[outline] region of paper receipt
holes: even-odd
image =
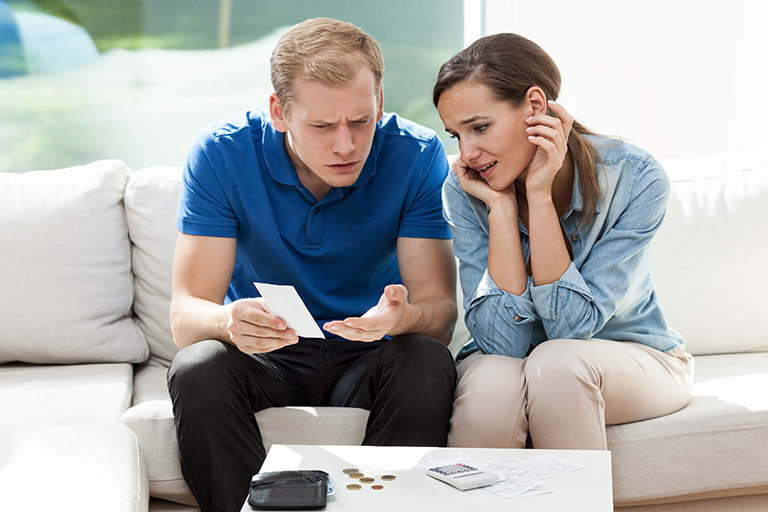
[[[294,330],[298,336],[309,338],[326,338],[295,289],[292,285],[279,285],[253,282],[254,285],[274,315],[285,321],[288,327]]]

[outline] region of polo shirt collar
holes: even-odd
[[[271,176],[276,182],[286,185],[298,187],[303,187],[299,179],[295,168],[288,155],[285,144],[285,134],[275,129],[270,121],[266,126],[263,133],[263,144],[265,161]],[[370,152],[358,178],[355,183],[348,187],[341,187],[342,190],[358,187],[370,179],[376,172],[376,160],[378,132],[377,128]],[[329,193],[336,189],[334,186]]]

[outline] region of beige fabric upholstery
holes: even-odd
[[[687,350],[694,355],[756,351],[768,351],[768,317],[765,313],[765,301],[761,286],[755,283],[768,283],[768,242],[765,207],[768,196],[768,147],[765,151],[706,159],[675,161],[664,164],[672,178],[672,192],[665,221],[651,246],[651,268],[659,298],[669,324],[683,335]],[[688,179],[695,170],[702,177]]]
[[[45,364],[50,363],[72,364],[94,362],[142,362],[150,355],[147,344],[132,319],[133,287],[128,236],[122,201],[129,170],[121,161],[105,160],[83,166],[53,171],[40,171],[23,174],[0,173],[0,277],[4,298],[0,312],[0,363],[16,361]]]
[[[768,353],[696,356],[696,371],[692,402],[685,408],[672,415],[640,422],[607,427],[608,444],[612,454],[614,485],[614,500],[618,502],[656,499],[730,489],[768,485],[768,393]]]
[[[0,430],[0,510],[33,512],[53,510],[71,512],[138,512],[147,510],[149,495],[146,473],[139,454],[139,448],[135,435],[126,427],[117,423],[100,423],[57,427],[37,428],[12,432]]]
[[[646,500],[756,485],[768,485],[768,399],[763,391],[768,388],[768,353],[701,356],[696,358],[697,374],[693,400],[687,408],[668,416],[636,423],[608,427],[607,432],[613,460],[614,496],[617,502]],[[165,367],[145,366],[136,373],[134,407],[124,414],[122,421],[137,433],[147,462],[152,495],[186,503],[194,503],[181,475],[176,452],[177,448],[170,404],[165,385]],[[362,440],[368,411],[338,408],[280,408],[266,410],[256,415],[268,446],[272,443],[308,444],[357,444]]]
[[[768,508],[768,493],[750,494],[751,490],[744,490],[745,495],[737,495],[725,497],[714,497],[707,499],[702,499],[652,505],[624,507],[620,505],[615,509],[620,512],[765,512]]]
[[[117,423],[121,415],[131,404],[133,372],[130,364],[103,364],[48,366],[10,364],[0,366],[0,429],[7,431],[25,431],[74,425],[102,423]]]
[[[146,511],[149,495],[148,485],[136,437],[130,430],[118,423],[119,417],[130,406],[133,372],[131,364],[102,364],[52,366],[11,364],[0,367],[0,511],[62,510],[75,511]]]
[[[148,343],[154,360],[168,365],[178,350],[172,340],[169,317],[172,274],[172,264],[177,235],[176,218],[181,195],[181,167],[153,167],[131,173],[125,193],[125,206],[129,233],[132,244],[131,249],[132,265],[135,278],[135,300],[134,309],[136,320]]]
[[[160,499],[151,498],[149,504],[149,512],[199,512],[199,507],[191,505],[186,505]]]
[[[194,499],[182,475],[178,457],[178,449],[171,405],[166,382],[166,368],[159,365],[144,365],[135,372],[133,407],[123,414],[121,421],[137,435],[147,467],[151,496],[187,504],[195,504]],[[326,407],[319,408],[305,407],[268,408],[255,415],[267,450],[273,444],[335,444],[340,445],[361,444],[369,411],[363,409]]]
[[[122,415],[121,422],[132,430],[137,435],[147,469],[151,496],[187,504],[197,504],[181,472],[176,436],[171,404],[166,382],[167,367],[152,364],[143,366],[137,369],[134,380],[133,406]]]

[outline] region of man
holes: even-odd
[[[273,86],[268,115],[250,111],[212,128],[198,139],[186,164],[174,269],[171,320],[175,343],[181,348],[168,373],[183,472],[202,510],[240,510],[251,477],[260,467],[266,455],[253,412],[275,406],[344,406],[370,409],[364,444],[439,446],[446,442],[456,374],[447,348],[456,318],[455,269],[448,229],[441,215],[440,187],[448,169],[444,150],[433,132],[393,115],[383,115],[383,62],[377,42],[352,24],[326,19],[312,19],[294,26],[278,43],[270,60]],[[300,338],[256,296],[253,281],[294,285],[328,339]]]

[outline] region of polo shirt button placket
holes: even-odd
[[[322,246],[323,226],[323,217],[320,216],[321,211],[321,207],[317,205],[311,206],[307,213],[306,228],[304,236],[303,246],[309,248],[316,248]]]

